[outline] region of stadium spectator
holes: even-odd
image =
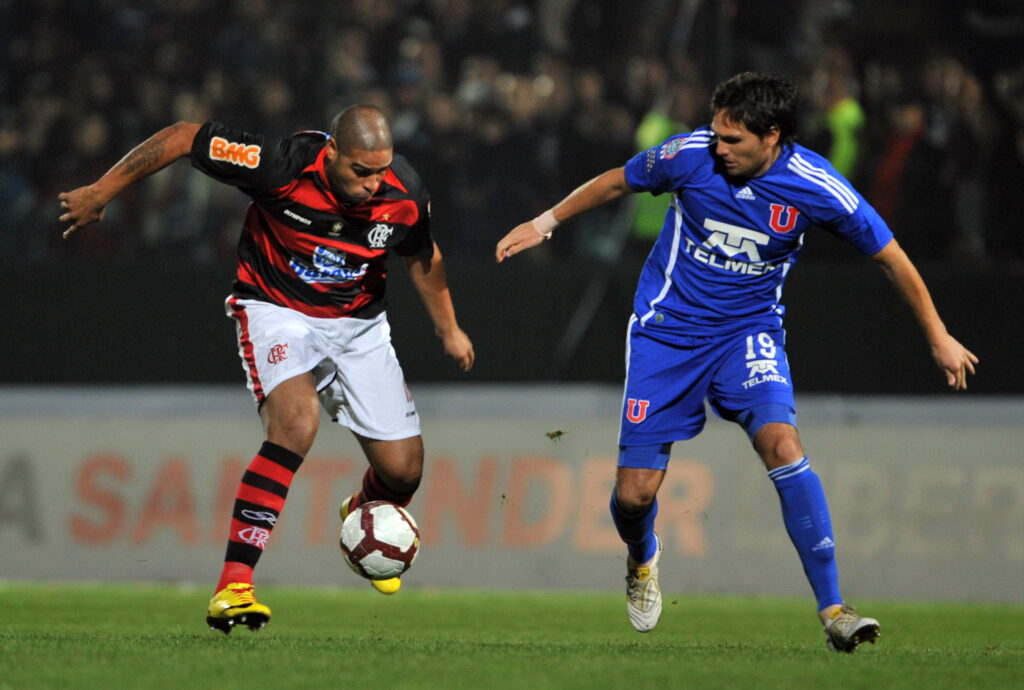
[[[0,255],[19,258],[33,258],[41,254],[35,247],[38,238],[32,236],[33,221],[32,212],[35,202],[35,192],[25,172],[19,162],[22,158],[23,138],[18,128],[8,119],[0,115],[0,207],[5,209],[7,229],[0,234]]]
[[[646,113],[641,120],[635,135],[636,151],[645,150],[659,143],[675,133],[692,130],[701,123],[704,117],[704,108],[707,100],[705,87],[700,82],[695,70],[688,69],[686,78],[666,80],[651,110]],[[646,255],[661,230],[664,214],[664,201],[649,194],[641,194],[636,197],[631,237],[639,253]]]
[[[819,146],[835,169],[847,179],[854,179],[857,172],[861,134],[865,121],[864,111],[856,96],[856,88],[848,55],[839,48],[829,51],[821,69],[816,70],[811,80],[812,86],[810,95],[821,114],[819,127],[823,130],[823,140]]]
[[[924,69],[924,83],[931,108],[928,114],[929,133],[937,148],[943,152],[943,160],[937,177],[952,201],[951,230],[951,245],[947,252],[955,258],[984,262],[987,257],[985,230],[988,224],[985,194],[985,176],[990,164],[994,119],[978,78],[959,61],[948,55],[941,55],[928,61]]]
[[[990,226],[992,231],[991,249],[994,256],[1006,258],[1015,272],[1024,272],[1024,233],[1020,232],[1024,225],[1024,196],[1020,192],[1024,187],[1024,65],[998,72],[994,80],[998,111],[996,141],[1006,144],[1002,148],[1006,155],[1000,166],[989,169],[988,186],[990,208],[998,209],[999,220]]]
[[[350,102],[372,102],[384,107],[418,166],[432,155],[464,161],[478,170],[487,166],[486,151],[473,147],[482,135],[472,130],[482,108],[514,123],[510,132],[534,142],[539,157],[531,169],[540,189],[556,186],[569,150],[581,155],[576,168],[594,174],[620,155],[645,115],[654,110],[664,83],[691,80],[686,61],[696,65],[699,80],[709,84],[734,69],[769,68],[803,81],[833,49],[850,54],[841,82],[864,109],[863,144],[849,173],[868,189],[884,143],[891,101],[872,92],[874,75],[891,71],[905,94],[915,92],[926,115],[926,141],[943,164],[937,171],[955,209],[945,217],[949,238],[927,252],[936,260],[1001,259],[990,245],[1008,246],[992,222],[990,180],[998,180],[1001,165],[991,154],[991,132],[1009,127],[994,80],[1016,67],[1022,20],[1019,8],[981,0],[939,8],[928,2],[786,3],[766,9],[758,2],[703,3],[699,2],[541,0],[476,3],[465,0],[363,0],[339,4],[234,1],[212,5],[194,0],[141,4],[123,0],[42,0],[32,3],[0,3],[0,98],[7,118],[20,131],[18,149],[31,207],[33,242],[3,251],[48,261],[140,258],[160,246],[159,232],[146,242],[75,248],[48,243],[49,195],[59,184],[61,172],[43,162],[67,157],[71,131],[90,112],[103,113],[110,145],[129,146],[160,126],[179,94],[192,93],[218,116],[260,131],[313,127]],[[822,100],[805,120],[837,118],[835,162],[844,169],[857,118],[849,99],[838,95],[833,103]],[[455,133],[444,152],[425,148],[429,104],[443,95],[454,108]],[[498,82],[535,81],[545,105],[524,115],[499,93]],[[107,219],[110,227],[138,228],[147,211],[132,192]],[[474,193],[443,199],[450,218],[465,217],[479,200]],[[504,200],[511,216],[534,215],[535,192]],[[900,196],[909,213],[930,211],[912,188],[912,176]],[[947,60],[942,89],[928,89],[928,61]],[[221,247],[207,246],[194,253],[203,260],[221,260]],[[958,30],[975,50],[951,51]],[[433,186],[457,187],[459,170]],[[494,175],[510,190],[521,183],[498,174]],[[611,126],[608,137],[593,137],[594,127]],[[203,232],[199,243],[217,243],[216,234]],[[176,251],[181,239],[167,235],[168,248]]]

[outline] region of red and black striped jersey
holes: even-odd
[[[217,180],[236,186],[251,198],[238,247],[238,267],[232,295],[281,305],[315,317],[372,317],[383,311],[388,250],[403,256],[432,257],[433,243],[430,231],[429,196],[416,172],[402,156],[396,154],[376,194],[364,202],[349,205],[340,201],[332,192],[324,168],[327,133],[311,131],[300,132],[278,142],[215,122],[206,122],[196,135],[191,150],[191,165]]]

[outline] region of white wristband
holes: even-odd
[[[534,219],[532,222],[537,232],[546,239],[550,239],[552,235],[552,231],[558,226],[558,222],[555,218],[553,211],[549,209]]]

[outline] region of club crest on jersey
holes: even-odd
[[[665,143],[660,150],[660,158],[664,160],[670,160],[675,157],[682,148],[686,142],[686,137],[680,136]]]
[[[369,232],[367,236],[368,244],[370,248],[379,249],[385,248],[387,241],[394,232],[394,226],[383,223],[377,223]]]
[[[630,398],[627,400],[626,417],[631,423],[641,423],[646,417],[650,401],[648,400]]]
[[[779,233],[787,233],[791,231],[795,228],[800,211],[792,206],[785,206],[780,204],[770,203],[771,214],[769,224],[773,230]]]
[[[332,225],[328,235],[337,236],[341,233],[345,226],[345,224],[341,221],[337,221]]]
[[[213,160],[223,161],[231,164],[253,169],[258,167],[260,163],[261,146],[256,145],[248,145],[243,143],[231,142],[221,137],[211,137],[209,152],[209,157]]]

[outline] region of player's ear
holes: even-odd
[[[773,126],[765,136],[763,139],[768,144],[773,147],[779,143],[781,135],[780,129],[776,126]]]
[[[325,158],[327,162],[333,162],[334,158],[337,156],[338,152],[336,141],[333,137],[327,140]]]

